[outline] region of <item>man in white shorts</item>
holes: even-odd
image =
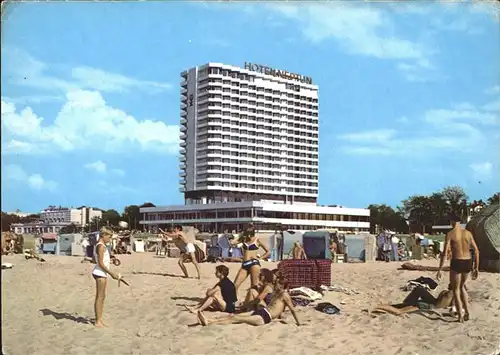
[[[178,263],[185,277],[188,278],[188,273],[184,262],[190,260],[194,265],[196,269],[198,277],[196,278],[200,279],[200,275],[199,266],[196,259],[195,252],[195,248],[194,244],[188,241],[182,230],[182,225],[175,225],[172,233],[165,233],[167,236],[172,237],[175,244],[181,251],[181,254]]]

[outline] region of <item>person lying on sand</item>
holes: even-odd
[[[195,307],[186,307],[186,309],[192,313],[209,309],[215,311],[220,311],[229,313],[233,313],[235,310],[235,304],[237,300],[236,290],[232,281],[228,279],[229,270],[227,266],[223,265],[220,265],[215,268],[215,275],[220,281],[211,289],[207,290],[205,299],[200,304]]]
[[[241,310],[244,311],[256,310],[259,306],[265,307],[269,305],[271,300],[272,294],[274,290],[274,284],[273,286],[275,280],[273,272],[268,269],[264,268],[260,270],[260,285],[249,289],[245,300],[241,307]]]
[[[256,326],[268,324],[273,320],[279,319],[287,306],[289,308],[298,326],[301,326],[295,310],[290,296],[287,291],[288,283],[284,278],[278,278],[275,284],[275,290],[269,306],[260,308],[250,313],[233,315],[225,318],[209,320],[204,316],[203,312],[198,311],[198,320],[204,327],[212,324],[246,324]]]
[[[395,315],[400,315],[417,311],[428,311],[432,309],[437,309],[449,307],[452,305],[453,299],[453,293],[451,289],[451,285],[450,284],[448,290],[442,290],[436,299],[425,287],[418,287],[412,290],[409,295],[405,298],[401,304],[391,305],[380,305],[374,308],[371,312],[379,312],[377,311],[386,312]]]

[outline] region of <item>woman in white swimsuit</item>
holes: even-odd
[[[107,227],[101,227],[99,238],[94,248],[94,256],[96,264],[92,272],[92,275],[96,282],[96,293],[94,306],[96,319],[95,324],[96,327],[103,327],[104,325],[102,318],[103,312],[104,301],[106,293],[107,281],[108,275],[117,281],[118,275],[110,271],[110,265],[111,259],[109,251],[106,244],[110,242],[113,235],[113,230]]]

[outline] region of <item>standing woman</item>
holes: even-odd
[[[255,236],[255,230],[253,224],[249,224],[243,234],[243,236],[236,240],[230,243],[235,244],[242,243],[243,255],[243,260],[242,265],[236,276],[234,284],[235,284],[236,292],[250,274],[251,282],[251,287],[254,288],[258,287],[261,266],[259,259],[267,259],[270,255],[268,246],[260,241],[258,237]],[[261,256],[257,255],[260,248],[264,249],[265,254]]]
[[[103,313],[104,300],[106,295],[107,279],[109,274],[115,281],[120,277],[111,271],[110,270],[111,257],[109,250],[106,245],[111,241],[113,234],[113,230],[108,227],[102,227],[100,230],[99,238],[94,248],[94,256],[96,264],[92,272],[92,275],[96,282],[96,293],[94,306],[96,319],[95,324],[96,327],[103,327],[104,325],[102,317]]]

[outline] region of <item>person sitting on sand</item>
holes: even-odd
[[[215,275],[220,281],[212,288],[207,290],[205,299],[200,302],[198,306],[194,307],[186,307],[186,309],[192,313],[209,309],[215,311],[220,311],[229,313],[233,313],[235,310],[235,304],[237,300],[236,290],[232,281],[228,279],[229,271],[228,267],[224,265],[218,265],[215,269]]]
[[[94,256],[96,264],[92,272],[92,275],[96,282],[96,293],[94,307],[96,320],[95,321],[95,327],[103,327],[104,325],[102,317],[103,313],[104,299],[105,299],[108,275],[112,277],[113,279],[118,280],[119,276],[110,270],[111,259],[109,251],[105,244],[110,242],[113,235],[113,230],[108,227],[102,227],[100,231],[98,242],[94,247]]]
[[[260,308],[255,311],[244,314],[237,314],[224,318],[212,320],[207,320],[203,313],[204,312],[198,312],[198,317],[199,321],[204,327],[212,324],[246,324],[256,326],[268,324],[272,321],[280,318],[286,307],[289,308],[298,326],[301,326],[293,305],[292,300],[287,291],[288,283],[284,278],[278,278],[275,284],[275,290],[269,306]]]
[[[290,252],[289,255],[292,259],[299,260],[307,260],[307,256],[301,244],[297,241],[298,242],[295,242],[293,247]]]
[[[262,268],[260,272],[260,285],[256,287],[253,287],[248,290],[246,298],[242,306],[241,305],[241,310],[245,311],[254,310],[259,306],[269,306],[270,302],[274,288],[273,284],[275,280],[273,272],[266,268]]]
[[[437,309],[449,307],[452,305],[453,299],[453,293],[450,284],[447,290],[442,290],[436,299],[425,287],[417,287],[411,291],[409,295],[405,298],[401,304],[391,305],[380,305],[374,308],[371,312],[383,311],[395,315],[400,315],[417,311],[428,311],[432,309]]]

